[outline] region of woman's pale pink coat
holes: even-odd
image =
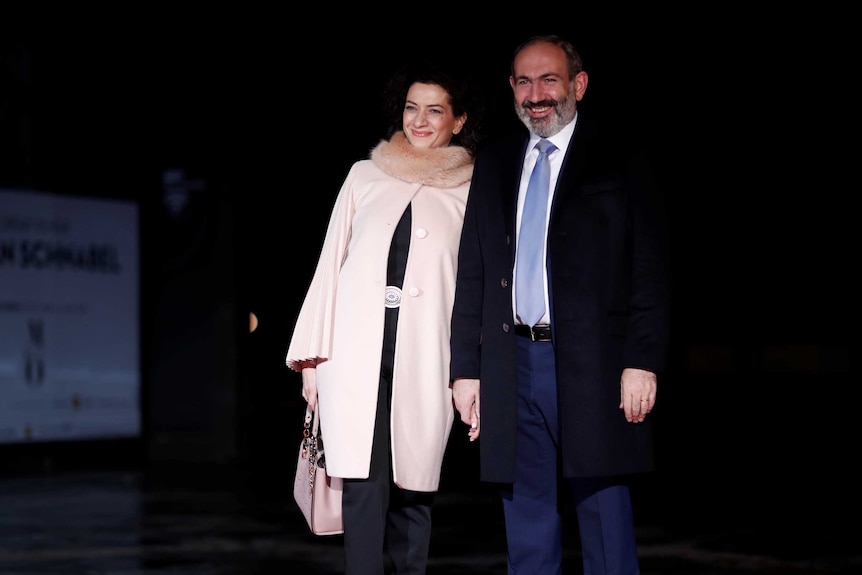
[[[412,228],[399,314],[394,365],[391,418],[391,447],[394,480],[401,488],[418,491],[437,491],[443,459],[454,416],[449,379],[449,337],[457,268],[457,256],[472,163],[464,149],[456,147],[428,150],[413,149],[399,133],[389,142],[382,142],[372,153],[371,160],[358,161],[351,168],[337,196],[316,269],[296,323],[286,358],[287,365],[298,372],[302,361],[316,360],[320,424],[326,447],[327,469],[333,477],[368,478],[377,402],[382,349],[388,255],[395,228],[408,205],[412,203]],[[432,160],[436,174],[430,177],[423,165]],[[434,186],[404,180],[434,181]]]

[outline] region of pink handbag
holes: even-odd
[[[342,512],[342,497],[343,479],[329,477],[326,471],[323,444],[319,428],[318,412],[307,408],[305,416],[303,437],[299,451],[294,486],[294,498],[302,513],[311,531],[316,535],[335,535],[343,533]]]

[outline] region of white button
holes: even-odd
[[[420,239],[425,238],[428,234],[427,230],[423,228],[418,228],[416,232],[416,234]]]
[[[420,291],[418,287],[413,286],[409,288],[409,295],[413,297],[419,296],[420,292]]]

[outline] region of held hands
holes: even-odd
[[[639,423],[644,421],[647,414],[651,412],[655,405],[657,389],[657,377],[654,372],[633,368],[625,368],[622,373],[621,380],[621,400],[619,408],[624,410],[627,422]]]
[[[475,441],[479,437],[480,431],[480,379],[455,379],[452,385],[453,399],[454,406],[456,410],[460,414],[462,422],[470,426],[468,436],[471,442]]]

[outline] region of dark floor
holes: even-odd
[[[181,469],[84,471],[33,474],[0,478],[0,573],[4,575],[246,575],[333,574],[342,572],[340,536],[318,537],[309,534],[292,498],[289,471],[255,472],[185,466]],[[830,522],[807,509],[801,518],[791,498],[785,511],[763,510],[746,514],[726,507],[720,497],[703,506],[696,492],[680,495],[694,503],[663,511],[663,497],[677,497],[673,494],[649,498],[653,503],[636,507],[643,575],[841,574],[862,573],[862,550],[857,527],[830,530]],[[429,574],[505,574],[506,559],[499,504],[490,489],[477,485],[453,485],[450,480],[437,497]],[[577,533],[571,533],[566,560],[567,574],[581,573]],[[648,485],[634,491],[640,502],[647,501]]]

